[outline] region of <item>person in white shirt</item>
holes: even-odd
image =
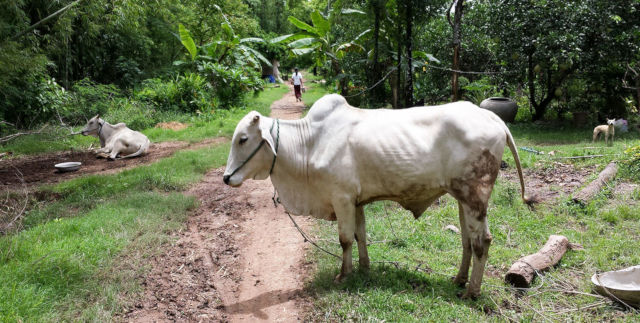
[[[301,89],[303,85],[303,81],[301,73],[299,73],[298,68],[295,68],[294,72],[292,76],[292,80],[294,87],[294,91],[296,98],[296,102],[301,101],[302,101],[301,96]]]

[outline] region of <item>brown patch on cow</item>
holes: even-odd
[[[483,221],[486,217],[486,211],[491,192],[499,171],[500,161],[493,156],[489,150],[484,150],[476,160],[471,164],[472,168],[470,173],[459,179],[453,179],[451,182],[450,193],[457,199],[466,204],[471,208],[479,212],[476,220]]]
[[[350,239],[340,234],[339,237],[340,244],[343,250],[345,250],[351,247],[352,245],[353,240]]]
[[[491,243],[493,239],[490,233],[485,233],[484,238],[480,238],[483,236],[478,236],[476,240],[472,243],[472,247],[474,252],[474,255],[479,259],[487,253]]]

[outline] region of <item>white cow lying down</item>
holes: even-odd
[[[132,158],[146,153],[149,147],[150,143],[149,139],[143,134],[137,131],[132,130],[126,127],[126,124],[122,123],[111,125],[97,115],[88,121],[85,127],[80,133],[85,136],[92,135],[100,139],[101,148],[95,150],[97,155],[103,157],[107,157],[112,160],[118,157],[123,158]]]
[[[417,218],[441,195],[448,193],[458,200],[463,250],[461,266],[454,282],[462,286],[467,283],[472,255],[474,260],[470,283],[464,297],[475,297],[479,295],[489,247],[492,240],[486,219],[487,206],[499,169],[505,145],[509,147],[514,155],[524,200],[524,185],[520,163],[513,138],[504,122],[492,112],[482,109],[468,102],[460,102],[430,107],[418,107],[400,110],[366,110],[351,107],[342,96],[333,94],[324,96],[314,104],[306,117],[299,120],[274,120],[252,111],[240,121],[233,136],[231,149],[223,179],[230,186],[240,186],[245,179],[265,179],[269,176],[285,208],[293,214],[308,215],[338,222],[339,240],[343,250],[342,268],[335,281],[340,282],[352,271],[352,241],[357,240],[360,267],[369,268],[369,260],[366,247],[365,219],[362,206],[376,200],[391,200],[399,203]]]

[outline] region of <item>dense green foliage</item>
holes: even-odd
[[[570,118],[573,113],[586,113],[592,124],[607,117],[625,117],[635,121],[640,99],[640,5],[636,0],[612,1],[581,0],[568,5],[563,1],[461,1],[462,6],[443,0],[339,0],[335,1],[203,0],[183,2],[173,0],[115,1],[105,3],[95,0],[46,2],[30,0],[2,1],[3,12],[0,16],[0,119],[13,125],[1,124],[0,135],[21,128],[33,128],[43,122],[60,119],[69,124],[78,124],[95,113],[130,114],[114,112],[119,109],[135,111],[136,119],[123,121],[146,127],[141,121],[159,112],[205,113],[242,105],[247,93],[260,90],[264,84],[260,79],[263,74],[271,74],[271,63],[278,62],[284,75],[293,67],[312,67],[326,78],[337,92],[348,95],[352,104],[373,107],[388,105],[398,108],[415,104],[449,102],[453,84],[459,88],[462,98],[478,103],[487,96],[502,95],[516,98],[519,104],[529,109],[528,120]],[[446,13],[460,7],[462,15],[459,25],[460,35],[456,41]],[[452,43],[459,40],[458,82],[451,84],[454,54]],[[63,7],[64,12],[33,28],[29,28]]]

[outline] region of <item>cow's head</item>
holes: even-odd
[[[614,125],[615,123],[615,118],[613,119],[608,119],[607,117],[606,121],[607,119],[607,125]]]
[[[85,136],[89,135],[98,136],[101,128],[104,123],[104,119],[103,121],[99,116],[100,115],[96,115],[88,121],[84,128],[80,132],[81,134]]]
[[[267,178],[275,155],[274,142],[271,132],[272,126],[272,120],[264,117],[256,111],[252,111],[245,116],[238,124],[236,128],[232,139],[230,152],[228,157],[227,166],[223,176],[223,180],[226,184],[236,187],[241,185],[245,179],[251,178],[261,180]]]

